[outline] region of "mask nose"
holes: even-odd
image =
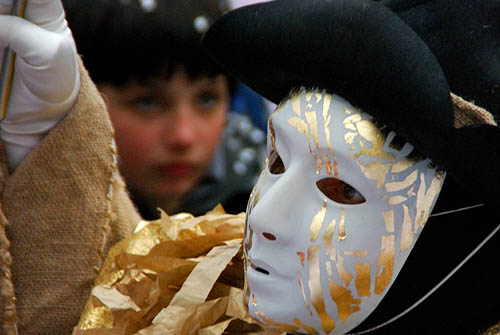
[[[264,192],[249,214],[249,227],[258,239],[263,239],[268,242],[287,242],[294,234],[294,230],[299,228],[295,226],[300,223],[300,218],[297,216],[298,212],[294,210],[303,204],[304,194],[307,189],[307,177],[304,177],[300,170],[299,166],[294,167],[292,166],[280,175],[267,175],[268,181],[271,185],[266,189],[266,184],[264,187]]]

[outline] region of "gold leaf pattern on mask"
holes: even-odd
[[[326,260],[325,265],[327,272],[328,276],[333,276],[333,271],[332,267],[331,262],[327,261]]]
[[[412,246],[413,242],[413,236],[414,234],[412,228],[412,221],[411,217],[409,213],[409,210],[407,205],[403,205],[404,215],[403,224],[402,226],[401,235],[400,250],[403,251],[407,250]]]
[[[330,175],[338,176],[338,166],[331,143],[331,136],[329,127],[331,118],[329,111],[331,103],[331,94],[306,91],[306,101],[311,102],[313,96],[317,97],[314,102],[316,106],[310,103],[306,104],[306,109],[311,111],[304,112],[304,120],[300,117],[295,116],[288,119],[287,123],[304,135],[309,143],[309,150],[316,164],[316,174],[320,173],[324,165],[327,174]],[[318,121],[320,116],[318,112],[312,109],[318,106],[323,98],[323,129],[328,153],[334,157],[330,158],[327,153],[323,152],[320,148],[319,125]],[[295,94],[292,98],[292,106],[296,115],[301,116],[301,112],[297,113],[296,108],[300,107],[300,94]],[[310,142],[312,138],[312,143]]]
[[[333,168],[332,163],[328,156],[324,153],[321,151],[319,151],[319,155],[321,156],[321,161],[324,162],[326,172],[328,175],[332,175],[333,171]],[[318,171],[317,170],[317,175],[320,171],[322,170]]]
[[[355,132],[347,132],[344,136],[345,142],[350,145],[353,144],[355,139],[358,134]],[[352,150],[356,149],[354,148],[354,146]]]
[[[394,161],[395,157],[392,153],[387,152],[383,151],[379,148],[375,148],[374,147],[370,148],[363,148],[357,153],[352,156],[355,160],[361,156],[368,156],[376,158],[385,159],[391,162]],[[365,145],[361,142],[360,146],[364,147]]]
[[[338,162],[336,159],[333,161],[334,167],[334,174],[333,176],[338,179],[339,177],[338,166]]]
[[[366,257],[368,254],[368,250],[357,250],[353,251],[348,250],[344,251],[344,253],[345,256],[362,257]]]
[[[374,147],[378,148],[382,148],[385,141],[385,137],[381,133],[379,129],[369,120],[360,120],[356,122],[356,127],[358,131],[359,135],[360,135],[367,141],[372,143]]]
[[[356,271],[356,277],[355,284],[359,297],[367,297],[371,295],[370,290],[371,277],[370,272],[370,263],[361,263],[357,262],[355,265]]]
[[[307,91],[305,95],[307,103],[308,102],[310,102],[313,96],[314,92],[310,90],[308,91]]]
[[[255,312],[256,315],[261,317],[264,322],[265,323],[271,326],[273,326],[284,330],[288,332],[296,332],[299,328],[298,326],[284,323],[277,322],[268,317],[263,311],[259,310]]]
[[[329,252],[330,259],[332,262],[336,262],[337,260],[337,248],[331,248],[330,253]]]
[[[382,294],[389,284],[392,278],[394,265],[395,245],[395,239],[394,235],[383,235],[381,238],[381,251],[378,260],[377,270],[375,282],[375,286],[374,293],[378,295]]]
[[[315,95],[316,100],[315,103],[317,104],[322,100],[323,96],[323,94],[319,92],[316,92]]]
[[[319,254],[320,246],[311,246],[308,250],[309,278],[309,287],[312,304],[318,315],[321,321],[322,327],[323,330],[328,333],[332,331],[335,327],[335,323],[331,317],[327,314],[323,297],[323,292],[321,286],[320,277]]]
[[[303,329],[309,334],[314,335],[314,334],[318,334],[318,331],[314,328],[310,326],[306,325],[299,320],[300,319],[294,318],[294,320],[293,320],[295,324]]]
[[[414,185],[410,188],[409,188],[406,194],[408,197],[409,198],[415,196],[416,196],[415,189],[415,185]]]
[[[270,135],[271,142],[272,148],[273,149],[276,151],[276,137],[275,130],[273,124],[272,119],[270,118],[268,123]]]
[[[302,267],[304,267],[305,263],[305,256],[304,252],[297,251],[296,253],[299,257],[299,260]]]
[[[392,210],[388,210],[390,211],[384,211],[382,214],[384,220],[386,231],[390,233],[394,233],[394,211]]]
[[[328,254],[329,256],[332,249],[332,245],[331,245],[335,228],[336,224],[336,220],[334,218],[328,225],[323,235],[322,239],[326,252],[327,256]]]
[[[302,295],[307,309],[311,317],[313,316],[312,311],[305,292],[305,288],[304,288],[302,275],[300,270],[298,271],[297,272],[298,282],[301,289]]]
[[[345,123],[345,128],[352,131],[356,131],[356,129],[355,125],[351,123],[347,123],[346,125]],[[357,132],[353,133],[357,136],[358,134]],[[349,143],[349,144],[353,144],[351,143],[353,142]],[[354,140],[353,141],[354,143]]]
[[[313,218],[312,222],[310,226],[310,241],[312,242],[316,241],[319,237],[322,226],[325,218],[327,206],[327,200],[325,199],[322,207],[320,211],[318,211]]]
[[[329,112],[330,109],[332,96],[329,94],[325,94],[324,96],[322,112],[324,124],[325,132],[325,136],[326,142],[329,148],[331,147],[330,131],[329,128],[331,120],[331,116]]]
[[[343,240],[347,238],[347,236],[345,228],[345,221],[346,223],[345,216],[345,208],[343,205],[341,208],[341,218],[339,224],[338,234],[337,241],[339,241]]]
[[[350,315],[360,310],[361,299],[355,299],[352,294],[350,290],[342,286],[337,284],[336,284],[330,277],[328,281],[329,287],[330,295],[332,299],[337,305],[339,318],[344,323]]]
[[[345,128],[348,130],[344,137],[346,144],[351,146],[349,150],[356,151],[356,147],[352,145],[358,136],[361,138],[358,144],[360,149],[350,157],[354,159],[359,159],[362,156],[384,159],[392,163],[395,159],[394,154],[382,150],[386,140],[386,136],[377,125],[370,120],[364,120],[360,110],[358,110],[353,114],[349,109],[345,109],[346,116],[343,122]],[[377,182],[377,187],[380,188],[383,186],[390,164],[385,164],[379,161],[364,163],[358,160],[357,163],[367,178]]]
[[[391,171],[393,173],[399,173],[404,171],[414,166],[415,164],[415,162],[414,161],[407,158],[405,158],[397,162],[392,166]]]
[[[425,175],[422,173],[420,176],[420,186],[417,192],[417,203],[416,201],[417,212],[415,222],[415,230],[422,228],[427,220],[430,213],[430,208],[432,204],[438,195],[440,191],[444,179],[442,173],[438,173],[432,180],[428,190],[426,190]]]
[[[292,109],[297,116],[301,117],[301,106],[300,95],[298,94],[296,94],[292,96],[290,100],[291,100]]]
[[[317,156],[313,151],[312,154],[317,163],[317,167],[316,174],[319,174],[324,164],[326,171],[327,175],[332,175],[333,171],[333,166],[332,162],[328,156],[320,150],[319,145],[319,131],[318,126],[317,111],[312,111],[310,112],[306,112],[305,115],[307,122],[309,126],[309,130],[313,139],[314,145],[318,153]],[[333,155],[333,149],[329,146],[331,146],[329,139],[327,139],[327,143],[329,152]],[[329,136],[329,129],[326,127],[323,128],[327,131]]]
[[[330,126],[331,120],[331,115],[329,112],[331,104],[332,96],[331,94],[327,94],[325,93],[324,95],[322,112],[323,116],[324,128],[325,140],[327,145],[328,151],[333,157],[333,160],[336,161],[335,156],[335,152],[334,152],[331,140]],[[338,173],[336,170],[335,174],[337,177]]]
[[[406,177],[403,181],[395,182],[389,182],[385,184],[385,189],[389,192],[395,192],[408,188],[414,184],[417,179],[418,175],[418,170],[414,170],[413,172]]]
[[[315,147],[319,149],[319,141],[318,130],[317,115],[315,111],[310,111],[312,112],[305,112],[305,117],[307,122],[309,126],[309,129],[311,133]]]
[[[308,127],[305,121],[297,117],[293,117],[287,120],[288,124],[290,125],[306,136],[307,140],[309,140],[309,136]]]
[[[371,120],[363,120],[360,112],[347,117],[344,121],[345,128],[349,130],[356,131],[363,138],[360,141],[360,145],[361,149],[353,156],[354,160],[362,156],[369,156],[371,157],[385,159],[391,162],[394,162],[395,158],[394,154],[382,150],[383,147],[386,140],[386,136],[382,132]],[[370,143],[371,147],[364,143],[364,141]],[[348,142],[347,142],[347,144],[353,144]],[[350,137],[346,139],[350,139]]]
[[[323,164],[323,162],[317,154],[311,150],[311,154],[316,162],[316,174],[319,174],[321,172]]]
[[[351,111],[348,109],[346,109],[345,112],[349,116],[344,119],[343,123],[345,128],[353,131],[357,131],[357,129],[355,123],[361,121],[362,119],[361,113],[357,112],[355,114],[351,115]]]
[[[303,120],[297,117],[293,117],[287,120],[287,123],[296,129],[301,133],[306,136],[307,141],[310,142],[309,128],[308,124]],[[306,112],[306,117],[310,125],[312,124],[312,128],[311,130],[314,141],[316,143],[315,146],[318,147],[319,143],[318,136],[316,112]],[[319,174],[323,166],[323,162],[317,154],[310,148],[310,152],[313,158],[316,163],[316,174]]]
[[[339,275],[339,279],[344,283],[344,286],[348,287],[353,279],[353,275],[347,271],[344,265],[344,259],[342,256],[338,255],[337,254],[338,258],[336,265],[337,271]]]
[[[404,196],[398,195],[396,196],[390,197],[388,201],[388,204],[393,205],[397,205],[402,203],[409,199],[408,198]]]
[[[390,167],[390,164],[385,164],[379,161],[374,161],[367,164],[364,164],[358,160],[357,161],[358,166],[360,166],[361,170],[368,179],[376,181],[377,185],[377,188],[381,188],[384,185],[387,173]]]
[[[333,166],[332,167],[332,162],[327,158],[329,157],[324,156],[325,162],[326,172],[328,175],[332,175],[332,173],[335,178],[338,178],[338,166],[336,161],[333,162]]]

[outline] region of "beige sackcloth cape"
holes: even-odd
[[[129,198],[117,169],[115,145],[113,139],[113,131],[104,102],[86,71],[80,63],[81,89],[75,106],[27,157],[12,174],[4,173],[0,175],[1,208],[7,220],[6,233],[9,240],[13,262],[11,270],[16,295],[19,334],[70,334],[77,323],[100,267],[110,247],[117,242],[132,233],[140,218]],[[0,312],[0,324],[4,324],[3,316]],[[0,165],[6,165],[3,156]],[[0,301],[0,305],[4,306],[5,301]]]

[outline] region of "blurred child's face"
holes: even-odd
[[[191,82],[184,70],[177,70],[169,80],[159,78],[143,83],[133,83],[121,88],[106,84],[99,87],[101,91],[106,97],[110,116],[116,132],[116,138],[120,160],[120,170],[130,188],[145,201],[151,202],[152,206],[161,206],[168,207],[169,200],[182,198],[195,187],[211,162],[214,152],[223,132],[230,99],[227,78],[221,74],[215,77],[201,77]]]

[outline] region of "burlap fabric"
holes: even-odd
[[[452,93],[451,96],[454,108],[454,127],[457,128],[479,124],[484,124],[497,125],[493,115],[486,110],[472,103],[467,101],[460,97]]]
[[[18,326],[19,334],[70,334],[77,323],[83,307],[109,247],[131,233],[140,219],[127,194],[116,166],[116,152],[113,140],[113,132],[103,100],[81,64],[82,86],[76,105],[69,113],[44,139],[11,175],[6,178],[1,199],[3,211],[8,220],[7,229],[13,261],[11,268],[17,302]],[[4,321],[0,312],[0,322]]]

